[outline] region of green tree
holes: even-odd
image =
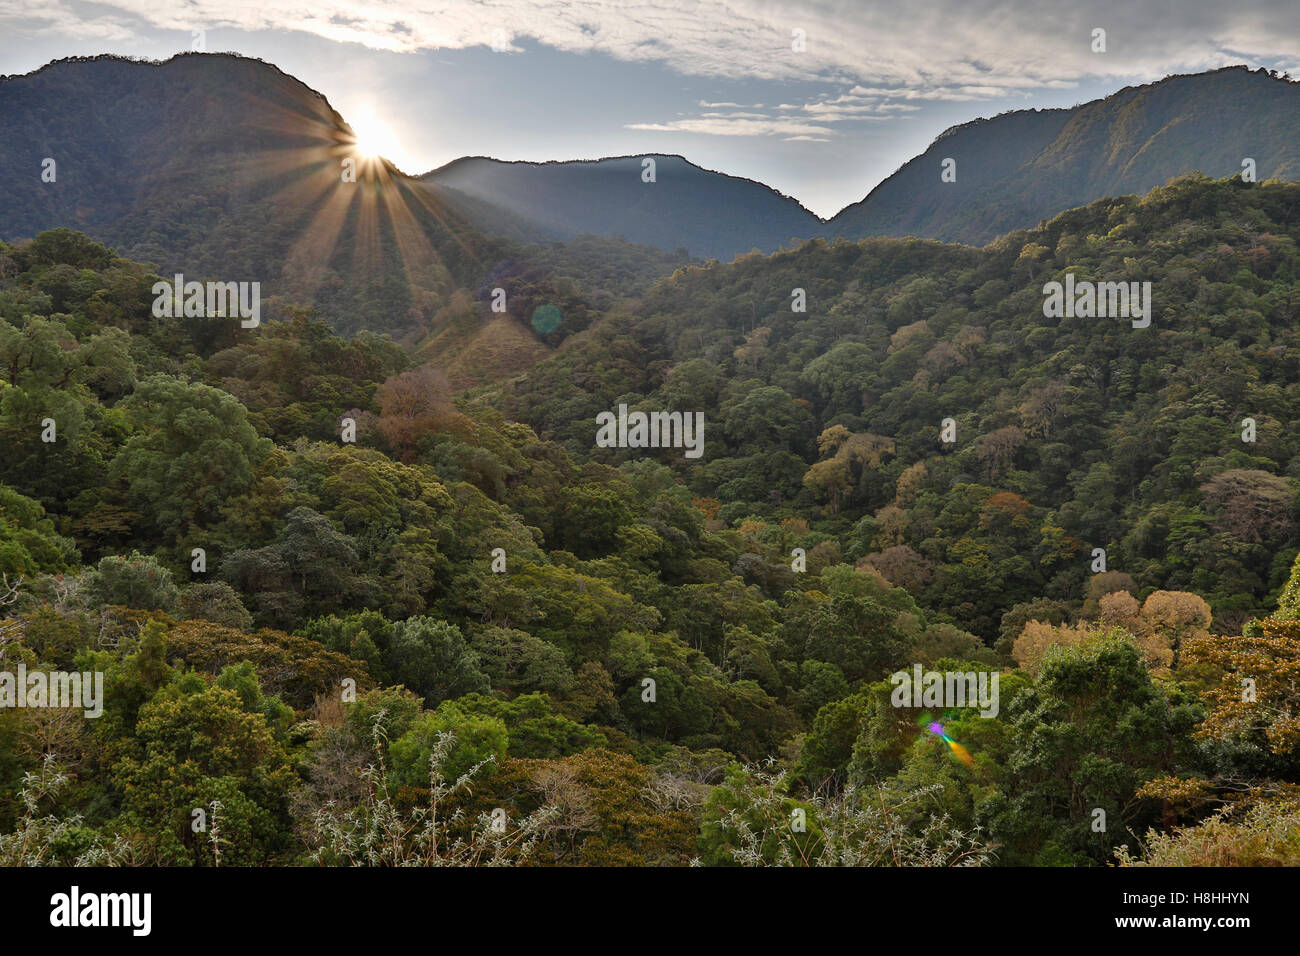
[[[1110,857],[1114,834],[1145,826],[1153,821],[1154,803],[1138,796],[1139,788],[1149,780],[1166,773],[1192,754],[1186,738],[1202,712],[1195,704],[1168,694],[1152,681],[1137,644],[1126,636],[1114,636],[1080,646],[1052,648],[1045,658],[1037,682],[1014,699],[1004,711],[1013,728],[1013,745],[1002,789],[1007,796],[989,805],[994,835],[1008,843],[1007,862],[1046,864],[1104,862]],[[1097,808],[1105,812],[1106,832],[1092,830]]]
[[[193,675],[181,675],[141,709],[136,728],[139,750],[116,765],[113,776],[122,793],[123,823],[138,830],[160,862],[170,865],[202,865],[213,860],[206,833],[195,833],[191,825],[195,808],[210,813],[214,799],[225,807],[220,825],[230,843],[221,855],[223,863],[239,865],[267,864],[288,847],[292,826],[289,814],[289,793],[295,778],[287,755],[276,741],[263,713],[249,713],[237,691],[214,686]]]
[[[487,692],[490,688],[490,680],[480,667],[478,655],[472,650],[457,625],[427,617],[414,617],[393,625],[386,666],[393,678],[409,687],[424,698],[426,707],[437,707],[441,702],[475,692]]]
[[[84,583],[88,599],[95,605],[122,605],[133,609],[174,611],[180,592],[173,582],[171,573],[154,558],[134,551],[128,556],[110,556],[103,559],[85,575]]]
[[[109,471],[111,479],[125,484],[127,498],[163,536],[172,541],[182,541],[194,528],[215,520],[222,505],[251,485],[256,464],[269,452],[270,440],[259,438],[242,405],[232,395],[210,386],[188,383],[163,375],[154,375],[142,380],[124,404],[136,429],[112,461]]]

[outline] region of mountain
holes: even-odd
[[[607,409],[701,409],[706,413],[706,448],[698,463],[674,449],[658,454],[726,524],[775,527],[793,517],[836,532],[847,561],[875,553],[874,568],[991,642],[1011,604],[1087,592],[1090,549],[1105,548],[1111,570],[1131,575],[1145,589],[1195,590],[1235,627],[1251,601],[1262,610],[1283,581],[1300,539],[1292,508],[1300,469],[1300,443],[1285,424],[1300,417],[1298,246],[1300,183],[1249,183],[1188,175],[1139,196],[1099,200],[981,247],[888,237],[832,244],[813,242],[769,257],[747,256],[725,265],[681,269],[649,290],[637,315],[610,317],[519,378],[498,385],[506,415],[571,450],[616,465],[653,453],[641,448],[591,450],[594,417]],[[1150,326],[1137,329],[1128,318],[1046,316],[1043,286],[1075,274],[1097,280],[1151,284]],[[990,550],[973,544],[985,522],[1008,536]],[[807,313],[792,312],[789,289],[806,289]],[[1017,517],[1029,502],[1042,524],[1031,532]],[[1260,544],[1270,535],[1293,535],[1285,550]],[[1011,511],[980,510],[996,491]],[[940,436],[946,418],[956,423],[951,444]]]
[[[1300,179],[1300,84],[1238,66],[1201,74],[1172,76],[1153,84],[1126,88],[1106,98],[1069,109],[1013,112],[948,129],[925,151],[872,191],[864,200],[843,210],[829,222],[825,235],[858,238],[869,236],[908,235],[981,245],[1012,229],[1030,227],[1061,212],[1107,196],[1140,195],[1176,176],[1197,171],[1216,178],[1241,173],[1243,157],[1255,159],[1258,179]],[[941,164],[946,157],[956,160],[956,182],[941,182]]]
[[[862,200],[824,222],[790,198],[758,183],[701,169],[679,156],[656,155],[656,183],[641,182],[641,156],[549,163],[504,162],[477,156],[458,160],[420,178],[443,190],[441,197],[486,233],[567,239],[581,232],[616,235],[671,251],[682,245],[694,255],[727,260],[756,248],[769,254],[796,237],[914,236],[981,245],[1010,230],[1030,227],[1059,213],[1104,197],[1143,194],[1177,176],[1198,171],[1215,178],[1240,173],[1244,156],[1256,159],[1258,178],[1300,179],[1300,84],[1239,66],[1202,74],[1175,76],[1068,109],[1016,111],[950,128]],[[956,182],[941,182],[941,164],[946,157],[957,160]]]
[[[547,346],[586,326],[592,296],[617,297],[679,266],[690,255],[728,260],[754,249],[770,253],[796,239],[906,235],[978,244],[1102,197],[1139,194],[1193,169],[1216,177],[1239,173],[1243,156],[1255,158],[1258,178],[1300,178],[1300,85],[1240,67],[1162,80],[1071,109],[1015,112],[953,128],[864,199],[825,223],[795,201],[760,183],[703,169],[680,156],[654,154],[571,162],[529,163],[467,157],[414,179],[356,152],[353,131],[322,95],[263,61],[226,54],[183,54],[161,63],[106,57],[63,59],[25,76],[0,78],[0,237],[13,241],[57,226],[77,229],[167,274],[224,281],[260,281],[263,299],[314,306],[340,331],[393,331],[443,352],[453,347],[444,333],[453,313],[462,319],[461,347],[479,338],[492,288],[508,288],[510,317],[534,335],[533,310],[554,305],[565,315],[562,326],[540,334]],[[590,234],[628,239],[621,245],[586,239],[582,254],[556,254],[557,245]],[[503,371],[513,371],[526,353],[513,330],[502,329],[511,359]],[[957,181],[940,182],[942,159],[956,159]],[[646,158],[655,162],[654,182],[642,180]],[[355,162],[356,182],[345,181],[344,162]]]
[[[58,226],[78,229],[134,258],[154,263],[165,276],[177,271],[197,279],[262,282],[262,294],[316,306],[341,330],[404,328],[424,323],[457,286],[471,285],[494,264],[494,250],[458,214],[384,162],[365,159],[354,150],[355,134],[320,94],[265,62],[226,54],[183,54],[161,63],[102,57],[60,60],[28,75],[0,78],[0,236],[12,240]],[[345,181],[345,160],[355,162],[355,181]],[[52,176],[42,177],[52,158]]]
[[[1102,198],[978,247],[907,237],[812,243],[720,264],[592,236],[534,246],[483,238],[456,217],[483,200],[371,164],[356,183],[339,184],[348,129],[311,91],[252,62],[186,58],[167,64],[64,65],[0,87],[6,188],[0,232],[66,217],[182,263],[248,267],[339,308],[338,325],[419,319],[410,351],[378,335],[343,336],[302,310],[255,330],[153,313],[153,270],[64,225],[0,249],[0,644],[29,674],[26,704],[0,713],[0,865],[113,863],[173,866],[871,864],[1300,864],[1296,713],[1300,712],[1300,430],[1300,268],[1300,183],[1186,175],[1139,196]],[[1063,314],[1046,306],[1045,283],[1075,281],[1098,293]],[[67,708],[72,667],[96,678],[90,720]],[[1121,282],[1142,291],[1144,324],[1112,310]],[[522,235],[542,227],[506,205],[482,209]],[[31,185],[43,155],[60,157],[56,181]],[[1037,147],[1092,141],[1061,126]],[[507,311],[488,312],[482,292],[507,291]],[[1110,837],[1088,825],[1092,807],[1109,812]],[[191,809],[207,807],[212,830],[196,834]],[[812,829],[789,826],[795,802]]]
[[[683,245],[695,256],[729,260],[754,248],[770,252],[794,238],[804,239],[823,233],[823,222],[795,200],[761,183],[704,169],[677,155],[647,154],[586,161],[534,163],[501,161],[484,157],[465,157],[420,177],[427,184],[485,203],[525,223],[532,231],[527,238],[546,237],[565,240],[584,233],[618,236],[671,251]],[[450,192],[441,195],[487,231],[493,231],[481,208],[471,208]],[[654,182],[643,182],[643,162],[654,159]]]

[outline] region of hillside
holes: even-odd
[[[1197,171],[1216,178],[1241,173],[1243,157],[1255,158],[1257,179],[1300,180],[1300,84],[1237,66],[1203,74],[1175,76],[1068,109],[1015,111],[953,127],[863,198],[825,223],[788,197],[751,181],[704,170],[677,156],[657,156],[657,183],[641,183],[641,156],[549,163],[506,162],[480,157],[463,158],[421,177],[444,190],[439,196],[485,232],[528,239],[569,238],[582,232],[621,237],[670,251],[684,245],[694,256],[728,261],[755,248],[770,254],[796,238],[912,236],[981,245],[1010,230],[1031,227],[1059,213],[1106,196],[1140,195],[1176,176]],[[941,163],[949,157],[958,161],[956,182],[941,182]]]
[[[1243,157],[1255,158],[1258,179],[1300,180],[1300,85],[1243,67],[1231,67],[1208,73],[1169,77],[1153,84],[1126,88],[1106,98],[1069,109],[1014,112],[952,128],[863,199],[833,217],[824,235],[852,237],[909,235],[981,245],[1010,230],[1030,227],[1061,212],[1105,196],[1140,195],[1176,176],[1196,171],[1215,178],[1241,174]],[[946,157],[957,160],[956,182],[940,182],[941,163]]]
[[[797,865],[791,860],[872,865],[1102,865],[1136,858],[1250,865],[1295,864],[1297,662],[1300,658],[1299,436],[1300,185],[1185,177],[1138,197],[1105,198],[980,249],[915,239],[806,244],[789,252],[690,267],[591,309],[555,352],[541,361],[500,318],[479,329],[456,300],[443,305],[517,374],[467,394],[380,335],[343,338],[301,311],[224,337],[202,321],[150,316],[151,270],[67,229],[0,247],[0,627],[5,657],[29,668],[102,674],[101,718],[57,720],[38,708],[0,708],[0,861],[247,866],[304,864]],[[704,454],[599,446],[596,417],[620,405],[703,415]],[[1152,283],[1152,322],[1045,315],[1044,284],[1067,277]],[[915,669],[979,674],[1002,688],[989,704],[894,699]],[[788,826],[794,801],[810,822],[850,820],[847,860]],[[495,808],[507,810],[509,840],[475,845]],[[220,812],[221,844],[191,828],[194,807]],[[438,799],[437,847],[421,823]],[[1110,831],[1095,830],[1091,807],[1109,808]],[[806,288],[808,311],[790,311],[794,286]],[[1242,699],[1242,673],[1258,685],[1258,701]]]
[[[344,331],[399,329],[430,320],[435,301],[474,281],[494,262],[489,245],[449,208],[390,169],[355,153],[352,132],[321,95],[264,62],[231,55],[182,54],[160,64],[105,57],[59,61],[29,75],[0,79],[0,234],[13,240],[57,226],[72,226],[168,273],[180,272],[194,278],[262,282],[262,294],[316,306]],[[54,182],[42,182],[42,161],[55,159]],[[356,182],[343,181],[345,159],[356,161]]]
[[[424,175],[421,180],[434,186],[450,188],[514,216],[545,236],[565,240],[583,233],[617,236],[670,251],[684,245],[693,256],[728,260],[757,248],[765,252],[821,233],[822,222],[793,199],[754,181],[702,169],[680,156],[650,154],[585,161],[537,163],[499,161],[482,157],[463,158]],[[643,160],[655,159],[655,182],[642,182]],[[489,228],[490,220],[474,219],[481,228]],[[474,209],[461,205],[466,215],[473,215]],[[457,206],[454,195],[446,200]]]
[[[747,256],[727,267],[683,269],[645,295],[634,318],[612,319],[502,391],[507,412],[577,452],[590,447],[593,416],[622,402],[630,407],[704,409],[711,424],[702,464],[658,453],[699,496],[716,499],[720,521],[771,525],[802,518],[830,534],[847,560],[885,555],[921,601],[991,641],[1011,603],[1081,594],[1088,575],[1086,556],[1097,546],[1141,588],[1190,588],[1207,597],[1225,626],[1269,605],[1300,542],[1292,512],[1300,449],[1287,423],[1300,419],[1300,369],[1293,356],[1298,316],[1296,187],[1186,178],[1137,197],[1101,200],[977,250],[919,239],[812,244],[771,257]],[[1070,272],[1082,279],[1151,280],[1154,317],[1146,330],[1121,319],[1045,318],[1043,285]],[[1015,535],[982,545],[981,504],[997,492],[1024,510]],[[1230,505],[1211,486],[1214,475],[1235,469],[1249,472],[1245,498]],[[1254,496],[1268,530],[1228,527],[1220,516]],[[806,289],[807,313],[792,312],[790,288]],[[1242,420],[1250,417],[1259,431],[1253,444],[1241,441]],[[956,443],[938,440],[945,417],[955,420]],[[612,464],[635,452],[595,451]],[[964,561],[971,546],[981,555],[977,572]],[[833,455],[852,434],[862,447]]]
[[[161,64],[110,57],[58,61],[29,75],[0,78],[0,235],[15,240],[57,226],[72,226],[168,274],[262,283],[263,296],[314,307],[340,331],[390,331],[419,340],[445,331],[439,314],[455,291],[483,303],[502,270],[551,257],[545,248],[589,234],[657,248],[667,255],[643,253],[642,275],[664,275],[685,256],[730,260],[755,248],[767,253],[805,238],[910,235],[979,244],[1103,196],[1138,194],[1192,169],[1217,177],[1238,173],[1243,155],[1255,158],[1259,179],[1300,176],[1300,85],[1241,68],[1170,78],[1071,109],[1015,112],[953,128],[864,199],[826,223],[768,186],[700,168],[679,156],[655,155],[655,182],[643,182],[641,155],[579,162],[526,163],[467,157],[414,180],[354,153],[352,131],[320,94],[262,61],[229,55],[183,54]],[[566,277],[590,285],[583,260],[570,256]],[[940,160],[957,159],[957,182],[939,182]],[[343,181],[343,161],[357,161],[357,182]],[[55,160],[53,182],[42,181],[45,159]],[[511,314],[527,329],[533,306]]]

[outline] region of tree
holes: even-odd
[[[1048,864],[1108,861],[1113,841],[1109,834],[1154,822],[1155,804],[1137,795],[1142,783],[1166,773],[1191,754],[1185,738],[1200,715],[1198,707],[1169,698],[1152,681],[1136,643],[1125,636],[1110,635],[1081,645],[1056,648],[1045,656],[1036,684],[1015,697],[1003,711],[1013,727],[1012,750],[1001,795],[986,808],[995,836],[1009,844],[1006,862]],[[1093,832],[1091,825],[1096,807],[1106,812],[1107,832]]]
[[[384,710],[374,716],[371,739],[375,760],[362,770],[365,786],[363,803],[356,806],[325,805],[316,809],[312,821],[312,859],[324,865],[379,866],[508,866],[526,861],[547,831],[555,810],[546,806],[498,828],[487,811],[467,823],[453,808],[482,774],[485,763],[476,764],[461,775],[450,780],[445,766],[457,743],[453,735],[443,732],[434,739],[427,764],[428,802],[403,815],[390,791],[385,764]]]
[[[469,426],[469,421],[453,409],[450,383],[444,374],[429,366],[422,366],[388,378],[376,391],[375,399],[381,410],[378,427],[382,435],[398,452],[404,461],[412,461],[421,437],[453,424],[463,434]]]
[[[1026,439],[1026,433],[1018,426],[1010,425],[993,431],[976,439],[972,447],[973,453],[983,470],[986,480],[993,481],[1002,475],[1013,463],[1016,456]]]
[[[261,686],[299,709],[311,706],[322,694],[336,694],[344,677],[356,680],[359,690],[367,687],[371,682],[358,663],[341,654],[330,651],[317,642],[301,636],[263,628],[252,634],[205,620],[191,620],[172,624],[166,635],[169,658],[211,674],[217,674],[229,666],[250,663],[256,667]]]
[[[208,809],[215,799],[224,806],[222,826],[230,842],[222,861],[239,865],[266,864],[287,848],[291,826],[287,799],[295,777],[287,756],[275,740],[263,714],[246,711],[237,692],[208,684],[194,675],[181,675],[141,709],[137,724],[138,752],[121,760],[112,773],[123,794],[124,822],[138,830],[160,862],[170,865],[201,865],[209,859],[210,848],[202,833],[195,833],[191,827],[193,809]]]
[[[1287,581],[1279,598],[1278,607],[1273,616],[1275,620],[1282,621],[1300,620],[1300,553],[1294,561]]]
[[[174,611],[180,592],[173,582],[171,573],[152,557],[133,551],[129,556],[110,556],[103,559],[85,577],[84,586],[87,597],[95,605],[123,605],[132,609]]]
[[[675,804],[664,805],[655,799],[653,770],[626,754],[595,748],[555,760],[511,760],[481,792],[480,807],[514,805],[513,817],[523,817],[549,805],[556,811],[538,854],[557,865],[603,866],[685,866],[696,853],[697,822],[692,809]]]
[[[807,409],[796,403],[792,396],[782,388],[774,386],[760,386],[749,391],[739,400],[724,406],[723,431],[733,445],[755,451],[785,448],[800,453],[810,437],[813,421]]]
[[[1206,719],[1196,732],[1198,737],[1218,741],[1263,757],[1262,765],[1276,773],[1294,774],[1300,765],[1300,621],[1269,619],[1250,633],[1238,636],[1203,635],[1189,638],[1184,645],[1182,667],[1189,672],[1204,674],[1209,682],[1201,694],[1210,709]]]
[[[869,554],[858,563],[864,567],[868,566],[881,574],[890,584],[905,588],[916,595],[932,575],[931,564],[907,544],[899,544],[888,547],[882,551]]]
[[[288,514],[274,544],[262,548],[236,550],[221,565],[221,574],[247,596],[259,620],[285,627],[296,625],[304,615],[339,608],[356,599],[366,583],[357,573],[360,561],[353,539],[338,530],[327,517],[308,507],[296,507]]]
[[[238,593],[226,581],[200,582],[189,585],[181,591],[178,603],[178,613],[185,618],[200,618],[230,627],[246,631],[252,628],[252,616],[245,607]]]
[[[1288,481],[1263,471],[1252,469],[1230,469],[1220,473],[1200,488],[1210,508],[1217,516],[1217,528],[1247,543],[1262,543],[1287,537],[1293,525],[1291,514],[1294,490]]]
[[[1212,618],[1211,608],[1203,598],[1190,592],[1158,590],[1148,595],[1142,606],[1142,619],[1170,650],[1169,664],[1176,667],[1182,646],[1190,639],[1208,637]]]
[[[739,362],[748,366],[752,369],[756,369],[767,352],[768,340],[772,331],[771,327],[762,326],[754,329],[745,336],[744,345],[736,348],[733,353],[734,358]]]
[[[584,726],[554,711],[550,698],[543,694],[534,692],[506,700],[480,694],[469,694],[455,701],[443,702],[437,713],[468,718],[490,718],[503,724],[507,732],[509,753],[514,757],[545,759],[565,756],[585,750],[606,745],[606,738],[590,726]]]
[[[911,826],[904,811],[908,803],[925,798],[924,792],[907,795],[893,805],[880,794],[869,794],[851,786],[836,794],[813,793],[801,801],[787,795],[785,773],[736,766],[707,802],[700,840],[706,863],[717,865],[766,866],[981,866],[992,862],[992,850],[973,833],[954,828],[945,816],[932,816],[920,826]]]
[[[164,537],[179,543],[194,529],[216,519],[222,506],[251,485],[256,464],[270,451],[270,440],[259,438],[242,405],[230,394],[206,385],[188,383],[160,374],[143,379],[123,405],[137,428],[112,461],[109,471],[110,478],[125,485],[127,498]]]
[[[805,648],[806,656],[838,665],[850,681],[875,679],[906,664],[915,638],[899,628],[898,611],[866,597],[841,594],[818,605],[812,613]]]
[[[829,513],[838,514],[843,496],[852,488],[851,474],[847,461],[834,458],[814,463],[804,475],[803,484],[823,499],[828,500]]]
[[[0,485],[0,573],[31,577],[41,572],[60,572],[74,569],[79,561],[74,541],[56,534],[53,523],[39,502],[27,497],[4,485]]]
[[[1158,674],[1167,675],[1175,657],[1173,645],[1174,636],[1162,629],[1156,629],[1142,614],[1141,606],[1128,591],[1116,591],[1101,598],[1099,602],[1099,618],[1101,623],[1124,630],[1134,638],[1143,650],[1148,667]]]
[[[427,712],[419,716],[405,734],[390,743],[391,766],[390,777],[399,786],[428,787],[430,761],[443,738],[450,737],[453,742],[442,755],[441,771],[454,781],[471,772],[488,774],[506,757],[509,738],[505,724],[499,718],[466,712],[453,701],[445,701],[433,712]]]
[[[424,698],[426,707],[437,707],[442,701],[456,698],[468,693],[490,691],[490,680],[480,667],[478,656],[469,646],[458,627],[447,622],[421,615],[392,625],[389,653],[385,664],[393,678],[408,686]]]
[[[1018,667],[1024,670],[1032,676],[1037,676],[1042,663],[1052,647],[1071,647],[1083,645],[1098,638],[1103,632],[1085,622],[1079,622],[1074,625],[1052,625],[1037,621],[1029,621],[1023,627],[1011,650],[1011,655]]]
[[[471,646],[479,658],[481,668],[489,677],[494,687],[513,692],[541,691],[564,692],[572,685],[573,675],[561,649],[522,630],[487,626],[471,637]]]

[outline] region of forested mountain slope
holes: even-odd
[[[536,163],[500,161],[483,157],[466,157],[424,175],[421,180],[435,187],[449,187],[497,210],[500,221],[515,217],[543,235],[565,240],[582,233],[621,237],[670,251],[684,246],[692,256],[728,260],[757,248],[768,253],[792,241],[822,234],[825,224],[793,199],[757,182],[700,168],[681,156],[645,155],[585,161]],[[493,232],[493,220],[447,193],[446,201],[459,206],[483,231]],[[654,180],[646,182],[646,159],[654,160]]]
[[[1300,179],[1300,83],[1241,66],[1199,74],[1173,76],[1067,109],[1014,111],[952,127],[863,198],[824,223],[794,200],[757,183],[700,169],[679,156],[656,156],[656,182],[642,182],[642,156],[566,162],[531,163],[467,157],[425,175],[422,181],[457,191],[441,195],[486,233],[567,238],[581,232],[616,235],[671,251],[684,245],[692,255],[728,261],[755,248],[770,254],[795,239],[884,236],[912,236],[981,245],[1012,229],[1030,228],[1060,212],[1108,196],[1141,195],[1175,176],[1197,172],[1217,178],[1242,173],[1244,158],[1253,159],[1255,178]],[[951,182],[942,178],[946,160],[953,160]]]
[[[1152,84],[1125,88],[1110,96],[1068,109],[1017,111],[947,129],[927,150],[873,190],[867,198],[835,215],[822,235],[855,238],[879,235],[910,235],[980,245],[1011,229],[1031,227],[1055,214],[1105,196],[1140,195],[1174,177],[1196,171],[1215,178],[1242,173],[1244,159],[1252,158],[1257,179],[1300,180],[1300,83],[1240,66],[1199,74],[1171,76]],[[941,181],[944,160],[955,160],[955,181]]]
[[[1103,200],[981,249],[909,239],[809,244],[784,254],[691,268],[597,307],[552,357],[467,395],[384,336],[341,337],[300,309],[271,310],[256,330],[225,318],[157,319],[150,310],[153,272],[68,229],[0,247],[0,645],[6,670],[79,671],[103,678],[102,714],[0,707],[0,861],[203,865],[457,863],[720,865],[806,860],[870,865],[1093,864],[1123,862],[1294,864],[1299,779],[1294,668],[1300,657],[1300,567],[1295,523],[1299,186],[1184,178],[1140,198]],[[705,454],[596,447],[597,415],[618,406],[703,413]],[[1072,271],[1081,280],[1152,282],[1153,320],[1045,318],[1043,285]],[[894,699],[912,669],[978,674],[1001,689],[989,706]],[[489,838],[481,816],[505,810],[507,839]],[[832,861],[823,832],[845,820],[846,843]],[[192,827],[196,807],[220,820],[219,838]],[[438,782],[439,842],[422,826]],[[474,786],[447,793],[446,784],[473,770]]]
[[[1190,588],[1208,597],[1226,623],[1266,605],[1283,581],[1297,542],[1293,499],[1300,449],[1290,424],[1300,418],[1296,248],[1299,187],[1184,178],[1138,198],[1105,199],[979,250],[918,240],[813,243],[772,257],[747,256],[730,265],[680,270],[646,295],[636,316],[617,317],[504,391],[507,411],[576,451],[590,447],[593,415],[615,406],[704,410],[708,427],[703,461],[659,453],[699,495],[716,499],[723,522],[805,520],[830,535],[846,558],[890,565],[924,603],[989,639],[1009,605],[1043,596],[1065,601],[1081,595],[1093,547],[1106,548],[1110,568],[1131,574],[1143,588]],[[1079,280],[1151,282],[1154,318],[1147,329],[1121,318],[1046,318],[1043,285],[1069,272]],[[944,418],[955,420],[956,442],[939,440]],[[794,289],[805,290],[807,312],[792,311]],[[1242,441],[1245,418],[1254,419],[1254,442]],[[596,452],[611,463],[632,453]]]

